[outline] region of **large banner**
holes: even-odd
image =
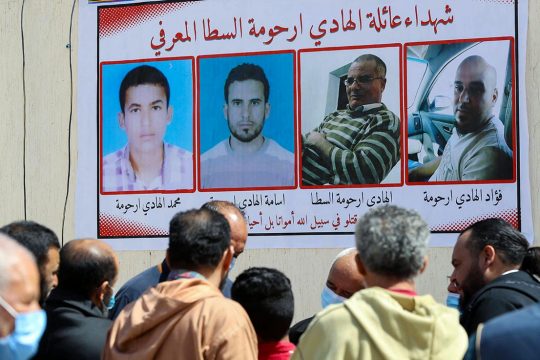
[[[276,0],[269,2],[233,0],[180,2],[80,1],[79,83],[78,92],[79,156],[76,236],[94,236],[107,241],[117,249],[165,249],[169,219],[177,212],[197,207],[212,199],[230,200],[245,212],[250,234],[249,247],[339,247],[352,245],[355,225],[361,215],[374,206],[393,204],[416,209],[431,224],[431,246],[451,246],[461,230],[479,219],[501,216],[533,239],[529,187],[527,120],[524,85],[527,18],[527,2],[484,0],[417,1],[354,1]]]

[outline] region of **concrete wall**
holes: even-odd
[[[0,172],[0,225],[25,217],[48,225],[67,241],[74,237],[74,187],[75,183],[77,126],[75,104],[71,132],[69,132],[70,114],[70,53],[73,57],[73,73],[76,80],[77,12],[75,8],[71,49],[65,46],[71,42],[69,34],[72,0],[25,0],[22,27],[24,34],[24,58],[21,31],[21,11],[24,0],[0,0],[0,42],[2,49],[0,64],[0,150],[2,164]],[[238,260],[233,276],[247,267],[256,265],[276,267],[291,277],[297,302],[296,320],[306,317],[319,309],[319,295],[331,261],[339,249],[270,249],[266,250],[248,250]],[[538,24],[531,20],[529,32],[526,80],[527,84],[530,144],[531,190],[534,214],[539,214],[540,140],[540,98],[540,33]],[[418,281],[419,293],[431,293],[440,301],[444,300],[447,283],[446,277],[451,271],[451,248],[434,248],[429,251],[430,265]],[[163,251],[120,252],[121,272],[118,286],[137,273],[163,258]],[[529,19],[540,17],[540,2],[529,1]],[[65,201],[68,183],[70,188],[65,215],[65,226],[62,228]],[[71,134],[71,165],[70,167],[68,142]],[[534,218],[535,229],[540,229],[540,219]],[[72,176],[68,182],[69,169]]]

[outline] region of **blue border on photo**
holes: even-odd
[[[281,54],[267,54],[214,58],[200,58],[199,63],[200,101],[200,150],[202,154],[221,141],[227,138],[230,134],[226,119],[223,114],[223,108],[225,104],[224,93],[224,85],[230,70],[243,63],[252,63],[262,67],[270,84],[269,104],[271,108],[269,116],[265,123],[263,130],[264,136],[272,139],[289,151],[294,152],[294,92],[293,53],[283,53]]]
[[[180,147],[193,153],[193,88],[192,59],[187,59],[178,60],[143,62],[120,64],[106,64],[102,66],[102,104],[103,108],[102,139],[102,157],[127,145],[127,137],[124,130],[120,128],[118,121],[118,114],[121,110],[119,102],[119,90],[121,82],[127,73],[134,68],[143,65],[150,65],[160,70],[168,80],[170,88],[170,104],[173,108],[173,118],[166,131],[164,141]]]

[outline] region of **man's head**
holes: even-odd
[[[366,54],[360,56],[353,61],[349,68],[345,83],[347,96],[350,108],[353,109],[361,105],[363,105],[381,102],[382,96],[386,83],[386,64],[378,57],[371,54]]]
[[[330,304],[338,302],[337,299],[341,300],[350,298],[356,292],[365,288],[364,278],[359,272],[356,263],[356,256],[358,252],[356,248],[350,248],[344,250],[337,255],[329,271],[326,283],[326,288],[329,290],[324,290],[321,298],[323,307],[325,307]],[[334,295],[328,293],[330,290]],[[338,299],[335,295],[339,296]]]
[[[225,102],[223,113],[228,122],[228,126],[232,136],[238,140],[246,143],[252,141],[260,136],[266,119],[268,118],[270,111],[269,96],[270,88],[269,83],[262,68],[257,65],[244,63],[232,69],[227,77],[224,88]]]
[[[218,280],[216,285],[220,285],[227,275],[234,251],[230,243],[230,228],[225,216],[213,210],[204,209],[192,210],[178,213],[170,220],[169,245],[167,252],[167,257],[169,265],[172,270],[177,270],[181,269],[200,272],[209,279],[211,277]]]
[[[214,200],[203,204],[202,208],[216,211],[223,215],[228,221],[230,228],[231,244],[234,249],[234,258],[237,258],[244,250],[246,243],[248,234],[247,225],[242,211],[231,202],[222,200]]]
[[[5,235],[0,234],[0,296],[8,305],[6,306],[0,303],[0,339],[6,337],[14,331],[15,323],[14,314],[9,313],[11,309],[5,309],[10,307],[20,314],[38,311],[40,307],[38,302],[40,293],[39,282],[40,281],[38,269],[33,255],[25,248]],[[0,355],[4,352],[0,343]]]
[[[60,252],[60,266],[58,276],[59,281],[58,288],[78,294],[91,301],[104,312],[114,292],[113,287],[117,279],[119,265],[118,260],[114,252],[110,246],[101,241],[92,239],[83,239],[81,240],[72,240],[65,245]]]
[[[454,85],[454,111],[456,122],[456,127],[459,132],[464,134],[476,131],[488,122],[492,114],[493,107],[498,97],[498,92],[496,88],[496,71],[494,67],[489,64],[480,56],[471,56],[464,59],[457,69]]]
[[[121,111],[117,114],[120,127],[125,130],[131,150],[141,153],[157,151],[163,144],[163,140],[168,124],[172,121],[173,109],[169,106],[170,96],[170,89],[168,81],[161,71],[151,66],[143,65],[133,69],[127,73],[121,84],[119,92],[120,105]]]
[[[46,227],[37,223],[30,221],[17,221],[9,224],[1,228],[0,232],[8,235],[30,251],[36,259],[40,275],[40,304],[43,304],[46,298],[52,289],[57,286],[58,282],[57,276],[59,265],[59,254],[60,244],[57,237],[53,231]]]
[[[246,270],[237,277],[232,287],[231,293],[232,299],[241,304],[248,314],[257,334],[260,342],[269,342],[280,341],[287,335],[294,313],[294,299],[291,287],[290,280],[282,273],[275,269],[257,267]]]
[[[359,253],[357,257],[361,274],[365,275],[365,280],[368,286],[377,285],[370,282],[372,277],[388,279],[394,281],[410,281],[424,270],[427,261],[426,252],[430,232],[427,224],[416,211],[405,209],[397,206],[389,205],[372,209],[360,218],[357,224],[355,234],[357,248]]]
[[[452,264],[454,268],[451,278],[456,284],[462,297],[461,303],[465,305],[469,302],[473,295],[484,286],[508,270],[519,269],[521,263],[527,252],[528,242],[522,234],[503,219],[485,219],[470,226],[461,233],[455,245],[452,256]]]

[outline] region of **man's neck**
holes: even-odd
[[[407,280],[391,278],[386,277],[375,274],[366,275],[365,280],[369,287],[373,287],[377,286],[389,290],[395,290],[411,292],[416,292],[415,284],[413,280]]]
[[[253,153],[257,151],[262,147],[265,142],[265,138],[261,135],[249,142],[243,142],[231,135],[229,138],[229,143],[232,150],[236,152],[247,153]]]
[[[163,166],[164,156],[164,146],[162,142],[162,145],[159,149],[159,151],[151,152],[137,152],[136,150],[130,149],[129,159],[136,176],[139,179],[144,183],[147,184],[151,183],[154,179],[160,175]]]

